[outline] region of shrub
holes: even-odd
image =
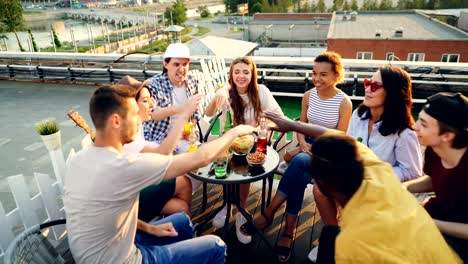
[[[38,122],[35,126],[36,131],[41,135],[48,135],[53,134],[59,131],[60,129],[59,125],[55,119],[45,119],[45,120]]]

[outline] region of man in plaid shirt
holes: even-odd
[[[160,143],[166,138],[172,123],[181,111],[188,100],[199,100],[198,89],[198,80],[189,74],[190,53],[188,48],[185,44],[179,43],[174,43],[169,45],[163,57],[163,73],[150,78],[147,85],[152,92],[155,103],[155,108],[152,115],[152,120],[144,123],[144,138],[148,141]],[[126,76],[122,82],[139,88],[140,82],[132,77]],[[198,111],[194,113],[193,118],[199,119],[200,115]],[[181,148],[179,143],[176,152],[183,151],[184,147]]]

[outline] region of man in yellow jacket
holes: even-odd
[[[317,263],[446,263],[461,263],[460,259],[449,247],[429,215],[413,196],[402,187],[389,164],[382,161],[368,148],[351,137],[334,130],[329,130],[319,126],[297,122],[268,112],[264,115],[277,125],[276,130],[283,131],[295,131],[317,139],[312,148],[312,173],[315,180],[316,187],[320,188],[321,192],[330,197],[342,208],[340,226],[325,226],[322,232],[320,240],[320,248]]]

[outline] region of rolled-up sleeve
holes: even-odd
[[[401,181],[407,181],[418,177],[422,175],[422,155],[419,143],[415,132],[409,129],[405,129],[400,135],[396,143],[395,150],[395,154],[396,162],[393,167],[394,172],[398,175]]]

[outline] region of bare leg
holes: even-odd
[[[269,224],[267,220],[272,221],[276,212],[281,205],[286,201],[286,199],[280,195],[276,194],[275,194],[269,206],[266,208],[264,213],[268,219],[265,219],[265,217],[261,215],[256,216],[254,219],[254,223],[259,229],[263,229],[267,227]]]
[[[243,207],[241,208],[245,208],[246,203],[250,188],[250,184],[241,184],[240,187],[240,205]]]
[[[166,203],[161,212],[163,214],[168,214],[168,215],[182,211],[183,211],[189,216],[191,216],[192,189],[191,181],[188,177],[184,176],[180,176],[176,178],[176,187],[174,195],[170,200]]]
[[[317,207],[320,213],[322,220],[325,225],[338,225],[338,222],[336,218],[337,214],[337,211],[335,202],[321,192],[317,184],[315,184],[313,189],[313,193]]]

